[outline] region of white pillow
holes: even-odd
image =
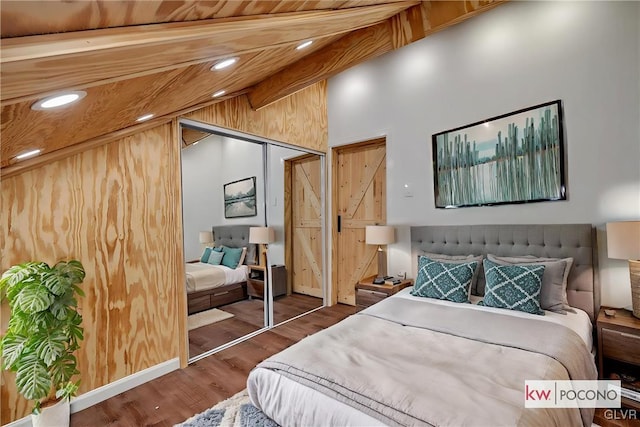
[[[242,252],[239,261],[238,266],[242,266],[244,263],[247,252],[247,247],[243,247],[242,250]]]

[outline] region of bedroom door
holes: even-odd
[[[287,265],[291,266],[288,273],[291,286],[290,292],[307,295],[319,298],[323,298],[322,276],[322,216],[321,160],[318,155],[310,154],[287,160],[285,167],[286,187],[290,187],[289,194],[290,207],[288,211],[291,218],[284,223],[289,225],[286,235]]]
[[[365,229],[366,225],[386,224],[386,139],[378,139],[333,149],[333,203],[334,221],[332,229],[333,246],[332,266],[334,289],[333,302],[355,305],[355,285],[360,279],[377,273],[376,246],[365,244]]]

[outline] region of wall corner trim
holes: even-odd
[[[175,370],[180,369],[180,358],[174,358],[138,372],[97,388],[72,399],[71,404],[71,413],[79,412],[89,407],[99,403],[121,393],[136,387]],[[27,416],[7,424],[3,427],[32,427],[31,417]]]

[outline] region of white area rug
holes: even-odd
[[[188,316],[188,330],[192,330],[203,326],[221,321],[229,318],[234,317],[234,315],[219,309],[214,308],[206,311],[201,312]]]
[[[227,399],[217,404],[213,407],[173,427],[279,427],[276,423],[270,419],[256,407],[251,404],[246,389]]]

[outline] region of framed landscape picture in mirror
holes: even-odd
[[[449,208],[558,200],[565,200],[563,129],[561,101],[556,100],[435,134],[432,138],[435,208]]]
[[[249,217],[257,215],[256,196],[256,177],[251,177],[224,184],[224,190],[225,218]]]

